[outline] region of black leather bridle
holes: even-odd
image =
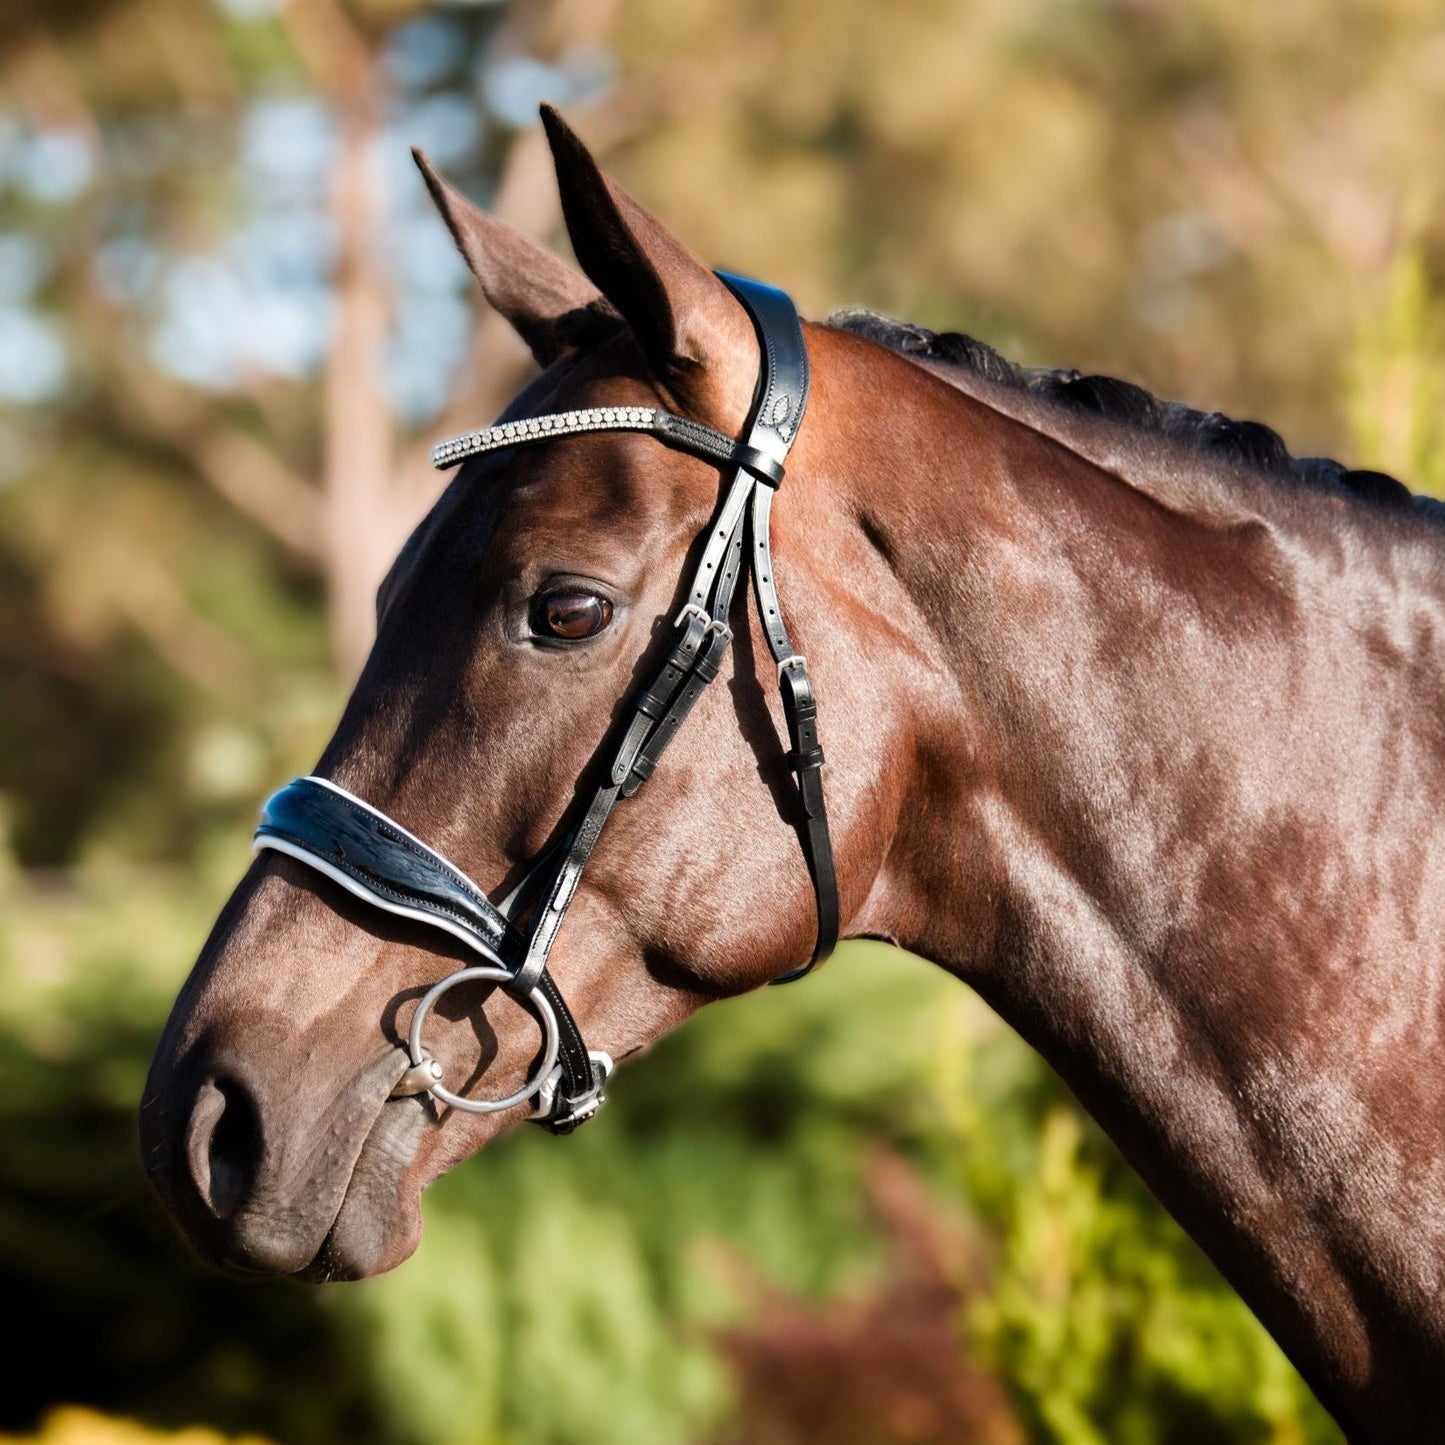
[[[324,778],[295,779],[266,801],[254,846],[285,853],[328,876],[375,907],[438,927],[461,939],[486,961],[443,979],[419,1002],[410,1031],[412,1065],[395,1092],[430,1092],[458,1107],[486,1113],[535,1098],[533,1119],[555,1133],[569,1133],[598,1110],[612,1062],[604,1052],[590,1051],[546,964],[593,847],[614,807],[641,787],[709,682],[716,678],[732,634],[727,622],[740,574],[750,570],[759,616],[776,666],[803,823],[800,838],[816,896],[817,934],[811,961],[774,982],[800,978],[834,949],[839,925],[838,895],[822,783],[815,700],[805,660],[791,645],[776,588],[770,546],[770,509],[807,404],[809,371],[801,325],[791,299],[780,290],[743,278],[717,273],[750,314],[759,339],[762,360],[745,440],[736,440],[698,422],[661,409],[631,406],[591,408],[511,421],[444,442],[434,450],[434,464],[443,470],[476,455],[591,432],[637,431],[721,466],[731,474],[675,625],[677,635],[663,664],[632,699],[626,726],[583,816],[561,842],[535,860],[513,892],[497,906],[460,870],[379,811]],[[473,1101],[449,1092],[420,1042],[425,1014],[444,991],[468,979],[491,979],[532,1010],[544,1028],[544,1054],[528,1085],[504,1100]]]

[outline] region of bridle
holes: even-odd
[[[758,613],[776,666],[802,815],[801,842],[817,900],[817,933],[811,960],[774,982],[800,978],[832,951],[838,933],[838,896],[822,784],[815,701],[805,659],[792,647],[777,594],[770,544],[771,503],[807,405],[809,371],[801,325],[790,297],[761,283],[718,273],[751,317],[760,342],[761,364],[745,440],[736,440],[692,419],[660,409],[632,406],[591,408],[508,421],[439,444],[432,459],[440,470],[482,454],[593,432],[638,431],[730,470],[731,480],[712,520],[666,660],[632,698],[627,724],[580,822],[554,847],[535,859],[509,896],[495,905],[462,871],[375,808],[323,777],[297,778],[266,801],[254,846],[284,853],[322,873],[374,907],[451,932],[485,960],[442,979],[419,1001],[408,1032],[411,1065],[392,1093],[430,1092],[444,1102],[471,1113],[504,1110],[535,1096],[533,1119],[555,1133],[569,1133],[598,1110],[613,1061],[603,1051],[589,1051],[546,962],[597,839],[614,808],[641,788],[707,685],[717,677],[732,634],[727,619],[744,564],[751,574]],[[494,982],[533,1012],[543,1029],[543,1055],[525,1086],[502,1100],[474,1100],[448,1090],[421,1040],[425,1018],[438,999],[454,986],[472,980]]]
[[[732,477],[712,519],[668,656],[632,699],[626,725],[580,821],[553,847],[534,860],[510,895],[495,905],[462,871],[381,812],[326,778],[295,779],[264,805],[253,846],[293,856],[377,908],[444,930],[463,941],[485,961],[442,978],[418,1003],[409,1030],[410,1066],[392,1094],[431,1093],[445,1103],[469,1112],[495,1112],[535,1098],[533,1119],[556,1134],[569,1133],[598,1110],[613,1062],[605,1052],[590,1050],[546,963],[595,844],[614,808],[641,788],[707,685],[717,677],[732,634],[727,621],[742,569],[750,570],[759,617],[775,662],[802,816],[801,843],[816,897],[817,931],[811,961],[773,981],[799,979],[833,950],[839,927],[838,895],[822,784],[815,701],[805,658],[791,646],[776,588],[770,546],[771,506],[806,407],[810,374],[801,325],[788,295],[753,280],[717,273],[752,317],[762,359],[745,440],[737,440],[685,416],[644,406],[598,407],[513,420],[441,443],[433,453],[434,465],[444,470],[477,455],[593,432],[640,432],[723,467]],[[423,1024],[434,1003],[451,988],[471,980],[494,982],[531,1010],[543,1029],[543,1052],[526,1085],[507,1098],[478,1101],[443,1086],[440,1066],[423,1050]]]

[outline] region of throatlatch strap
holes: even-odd
[[[795,775],[804,818],[801,843],[815,893],[818,926],[810,962],[777,978],[775,984],[796,981],[829,956],[836,945],[839,925],[839,898],[821,778],[824,757],[817,735],[815,698],[804,658],[792,648],[776,586],[771,549],[771,511],[774,487],[753,485],[750,536],[751,568],[758,612],[775,664],[790,737],[789,764]],[[790,299],[776,289],[722,275],[751,314],[767,359],[766,375],[773,379],[765,389],[748,443],[762,450],[787,453],[806,406],[809,377],[801,324]]]

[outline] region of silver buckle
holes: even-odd
[[[592,1091],[573,1102],[569,1112],[555,1120],[550,1119],[562,1077],[562,1069],[560,1063],[552,1068],[536,1094],[534,1108],[530,1116],[532,1120],[574,1124],[584,1122],[597,1112],[606,1100],[602,1090],[615,1068],[615,1064],[610,1054],[602,1050],[589,1050],[589,1059],[602,1070],[602,1078]]]
[[[777,663],[777,673],[778,685],[781,686],[784,673],[788,668],[796,665],[806,670],[806,657],[802,654],[794,653]]]
[[[704,624],[705,628],[713,625],[712,620],[708,612],[696,603],[689,602],[685,604],[674,619],[674,627],[681,628],[690,616],[695,616]]]

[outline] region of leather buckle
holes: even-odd
[[[703,624],[705,629],[714,625],[711,617],[702,607],[695,603],[689,602],[682,607],[672,623],[675,628],[682,628],[689,617],[696,616]]]
[[[573,1099],[559,1099],[558,1093],[562,1080],[562,1069],[560,1063],[553,1068],[537,1093],[535,1106],[529,1120],[556,1134],[569,1134],[596,1114],[607,1100],[603,1088],[616,1066],[609,1053],[602,1050],[589,1050],[588,1056],[592,1066],[594,1082],[592,1089]],[[554,1112],[560,1104],[565,1106],[562,1112]]]

